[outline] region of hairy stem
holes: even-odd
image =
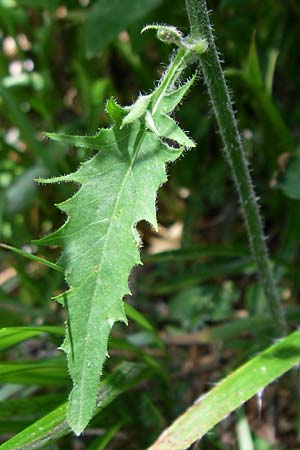
[[[278,335],[286,335],[287,329],[280,298],[273,275],[265,240],[262,223],[246,158],[239,133],[233,109],[231,100],[214,41],[207,8],[206,0],[185,0],[190,24],[191,36],[194,40],[201,39],[206,39],[208,47],[205,53],[198,56],[220,131],[224,146],[224,152],[231,169],[233,179],[237,188],[247,228],[250,245],[257,267],[258,272],[270,310],[277,325]]]
[[[155,92],[155,101],[152,110],[153,115],[158,108],[161,100],[166,94],[167,91],[171,89],[174,84],[180,77],[187,64],[186,61],[189,52],[185,49],[179,49],[176,54],[174,58],[169,65],[160,83]]]
[[[186,68],[187,64],[186,60],[190,52],[185,49],[179,49],[171,61],[162,78],[158,86],[154,92],[154,100],[151,113],[155,114],[163,98],[181,76],[182,72]],[[136,148],[135,152],[132,159],[132,165],[133,165],[137,157],[140,148],[146,135],[146,127],[139,138],[139,143]]]

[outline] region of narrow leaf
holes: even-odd
[[[236,370],[220,382],[217,386],[196,402],[166,430],[162,434],[158,439],[148,450],[180,450],[188,448],[195,441],[201,439],[208,431],[225,417],[273,381],[299,363],[300,359],[300,334],[297,330],[281,341],[272,346]]]
[[[28,385],[49,386],[57,385],[56,386],[66,385],[68,382],[68,377],[64,359],[60,357],[51,358],[40,360],[37,362],[28,361],[20,362],[4,362],[0,364],[0,382],[5,383]]]
[[[42,264],[47,266],[55,270],[59,271],[63,271],[63,268],[52,262],[45,259],[32,254],[28,252],[22,250],[3,243],[0,243],[0,247],[4,249],[9,250],[26,258]]]
[[[64,332],[62,327],[54,326],[38,326],[34,327],[9,327],[0,329],[0,351],[18,343],[23,342],[23,341],[39,335],[43,333],[47,333],[59,336],[63,336]]]
[[[260,88],[264,87],[263,79],[260,66],[255,40],[255,33],[253,33],[251,41],[249,51],[244,70],[249,78],[253,84]]]
[[[86,449],[89,450],[105,450],[110,442],[113,438],[118,432],[124,423],[124,421],[122,421],[118,422],[109,428],[104,434],[92,442],[92,444]]]
[[[70,433],[70,428],[67,421],[67,415],[68,403],[66,402],[47,415],[30,426],[0,446],[0,450],[31,450],[38,449],[51,443],[56,441],[61,437]],[[116,370],[103,381],[97,395],[97,407],[94,414],[97,414],[105,408],[118,396],[123,392],[129,389],[143,379],[147,373],[142,365],[130,363],[122,363]]]
[[[28,418],[28,421],[34,415],[38,417],[49,412],[49,410],[61,404],[65,400],[65,396],[62,394],[48,394],[46,395],[36,395],[32,397],[19,398],[15,398],[3,401],[0,402],[0,417],[2,421],[5,418],[14,417],[18,416],[21,418]]]
[[[123,306],[125,306],[125,311],[127,316],[138,324],[143,328],[151,332],[155,332],[155,329],[151,324],[146,318],[145,316],[138,311],[131,305],[127,303]]]

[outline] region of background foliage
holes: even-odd
[[[111,357],[104,368],[108,380],[118,371],[125,376],[124,393],[111,396],[83,437],[68,436],[44,448],[55,449],[146,448],[170,422],[213,383],[271,343],[272,327],[249,253],[240,210],[228,169],[220,153],[220,142],[200,75],[199,87],[195,87],[176,115],[181,125],[199,145],[170,168],[169,182],[159,191],[158,206],[159,234],[154,233],[145,222],[138,227],[144,240],[143,255],[144,266],[133,273],[130,282],[134,295],[128,301],[129,326],[116,325],[110,344]],[[47,141],[42,131],[90,135],[110,122],[104,109],[106,98],[113,95],[123,104],[130,104],[140,91],[149,91],[168,60],[169,48],[154,40],[151,34],[139,35],[142,25],[154,22],[170,23],[187,32],[188,26],[183,0],[71,1],[0,0],[0,165],[0,199],[1,241],[52,261],[59,255],[56,248],[37,249],[30,241],[60,226],[65,219],[54,206],[72,194],[77,188],[66,183],[37,188],[34,178],[72,172],[86,157],[85,151]],[[226,62],[226,73],[233,92],[240,127],[264,217],[271,253],[291,327],[300,316],[298,271],[300,231],[299,216],[300,183],[299,128],[299,52],[294,50],[299,37],[300,6],[298,0],[225,0],[209,2],[218,45]],[[0,291],[2,311],[0,322],[5,327],[31,326],[25,329],[12,328],[0,336],[2,359],[0,370],[1,389],[0,426],[4,441],[56,408],[65,400],[70,384],[63,355],[56,350],[62,339],[65,316],[59,305],[49,299],[65,289],[62,273],[4,250],[1,254]],[[230,416],[201,441],[201,448],[244,448],[246,435],[253,449],[297,448],[299,402],[291,402],[295,395],[287,378],[278,385],[269,387],[265,393],[262,412],[258,412],[255,398],[246,405],[245,413]],[[40,330],[33,328],[40,325],[51,327]]]

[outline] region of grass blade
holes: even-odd
[[[52,334],[58,336],[63,336],[64,332],[63,328],[58,326],[36,326],[34,327],[9,327],[0,329],[0,351],[23,341],[39,335],[45,333]]]
[[[70,428],[67,421],[67,413],[68,403],[67,401],[53,411],[24,430],[0,446],[0,450],[31,450],[38,449],[57,440],[71,432]],[[123,392],[129,389],[145,377],[146,373],[142,365],[130,363],[122,363],[116,370],[103,381],[98,392],[96,414],[106,407],[119,395]]]
[[[0,243],[0,247],[4,249],[9,250],[26,258],[42,264],[47,266],[55,270],[63,272],[64,270],[62,267],[52,262],[40,257],[34,255],[30,253],[14,247],[3,243]]]
[[[10,362],[0,363],[0,383],[8,383],[26,385],[49,386],[60,386],[68,384],[68,375],[64,358],[60,357],[50,358],[37,361],[39,362],[32,361]]]
[[[300,357],[300,333],[296,331],[263,352],[236,370],[224,379],[201,400],[196,402],[167,429],[162,434],[154,444],[148,450],[180,450],[188,448],[194,441],[198,440],[225,417],[269,384],[294,366],[299,363]]]

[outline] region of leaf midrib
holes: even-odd
[[[130,161],[130,164],[119,189],[113,211],[105,234],[103,240],[103,245],[101,254],[100,261],[97,267],[97,273],[100,274],[100,272],[103,260],[103,257],[110,233],[111,227],[114,220],[119,203],[120,199],[127,181],[128,177],[132,170],[134,164],[147,132],[145,128],[137,144],[132,157]],[[85,381],[85,364],[82,365],[83,369],[80,371],[81,379],[79,395],[79,403],[80,407],[78,415],[78,419],[77,423],[81,423],[81,416],[82,410],[81,406],[83,397],[85,397],[85,387],[84,389]],[[96,283],[95,284],[91,300],[89,304],[89,310],[87,324],[87,329],[90,330],[90,323],[93,316],[92,311],[95,299]],[[84,339],[84,361],[85,359],[86,350],[88,339]],[[87,332],[87,337],[89,335]]]

